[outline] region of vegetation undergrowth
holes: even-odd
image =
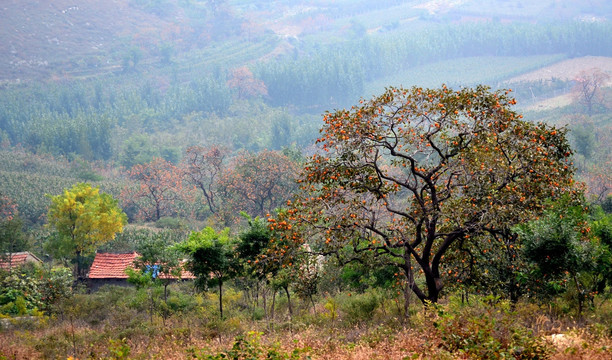
[[[608,322],[612,307],[608,301],[580,316],[573,314],[560,315],[552,308],[525,301],[514,304],[493,296],[472,295],[467,303],[458,295],[447,296],[438,304],[412,304],[408,315],[404,316],[402,307],[395,306],[385,290],[372,289],[364,293],[342,292],[317,296],[313,307],[310,300],[294,300],[294,314],[290,318],[286,302],[277,301],[274,316],[269,311],[262,319],[254,320],[253,313],[260,309],[232,285],[226,288],[224,318],[219,318],[216,293],[203,296],[186,283],[172,285],[168,308],[150,308],[150,298],[135,288],[107,287],[91,294],[75,294],[64,307],[55,309],[44,322],[14,322],[0,333],[0,353],[5,359],[56,358],[71,356],[76,359],[162,359],[177,358],[214,359],[401,359],[436,358],[459,359],[465,358],[488,359],[554,359],[580,355],[584,358],[605,359],[612,355],[612,331]]]

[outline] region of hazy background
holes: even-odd
[[[293,149],[294,153],[311,153],[313,141],[318,135],[323,111],[356,105],[361,96],[367,98],[382,92],[386,86],[470,86],[483,83],[495,88],[512,88],[520,109],[528,120],[542,120],[569,127],[579,179],[587,183],[590,194],[601,200],[608,194],[612,182],[607,172],[611,159],[610,92],[608,75],[612,73],[612,3],[608,1],[560,0],[444,0],[424,1],[338,0],[334,1],[188,0],[39,1],[15,0],[0,4],[0,133],[0,192],[17,201],[21,215],[31,223],[42,223],[46,205],[44,193],[56,193],[78,181],[98,181],[102,188],[117,196],[123,187],[127,169],[158,157],[178,165],[187,147],[222,145],[233,155],[242,150],[252,151]],[[581,100],[576,79],[595,74],[605,74],[590,107]]]

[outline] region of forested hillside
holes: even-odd
[[[573,356],[607,360],[612,354],[612,235],[612,5],[608,1],[360,0],[320,1],[203,0],[23,1],[0,4],[0,358],[270,358],[566,358]],[[103,281],[127,287],[104,286],[87,277],[98,252],[136,259],[117,279]],[[42,264],[15,270],[11,253],[30,251]]]

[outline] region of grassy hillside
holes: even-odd
[[[60,0],[51,2],[28,1],[6,2],[2,5],[2,27],[0,27],[0,51],[3,55],[0,62],[0,79],[7,81],[34,79],[60,78],[71,74],[97,74],[117,70],[120,65],[120,54],[128,50],[135,39],[139,39],[142,46],[151,47],[160,37],[160,29],[171,29],[174,22],[129,6],[129,1],[102,2],[89,0],[79,2]]]
[[[562,1],[516,2],[474,0],[470,1],[381,1],[368,0],[331,2],[315,0],[267,2],[260,0],[205,1],[187,0],[150,0],[78,1],[58,0],[51,3],[32,0],[4,2],[0,9],[3,18],[0,30],[0,84],[39,80],[91,77],[136,68],[146,73],[172,72],[177,77],[190,68],[210,63],[211,59],[226,64],[242,64],[290,53],[302,42],[324,44],[358,38],[371,34],[420,29],[434,24],[471,22],[486,20],[503,22],[581,19],[607,19],[612,12],[612,5],[604,1],[591,1],[587,3],[569,0]],[[170,70],[163,68],[172,63],[178,63],[177,67]]]

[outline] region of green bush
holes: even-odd
[[[547,359],[552,350],[543,339],[535,336],[531,330],[516,322],[517,317],[515,312],[511,311],[509,303],[492,296],[485,297],[475,297],[475,301],[468,305],[463,305],[453,299],[448,306],[431,304],[429,310],[437,312],[437,319],[434,323],[437,333],[443,341],[442,347],[452,353],[462,353],[472,358],[485,359],[503,359],[507,358],[526,359]]]
[[[373,316],[374,312],[378,308],[380,301],[379,297],[373,292],[369,291],[362,294],[350,295],[340,299],[340,309],[345,315],[347,322],[353,323],[370,320]]]
[[[252,311],[251,318],[256,321],[261,320],[265,317],[265,311],[263,308],[259,307],[255,307]]]
[[[130,348],[127,344],[126,339],[122,339],[118,340],[109,339],[109,353],[111,359],[121,360],[125,360],[129,359]]]
[[[0,280],[0,314],[9,315],[31,315],[35,313],[43,307],[42,297],[40,291],[40,282],[34,274],[34,271],[23,272],[14,272]]]

